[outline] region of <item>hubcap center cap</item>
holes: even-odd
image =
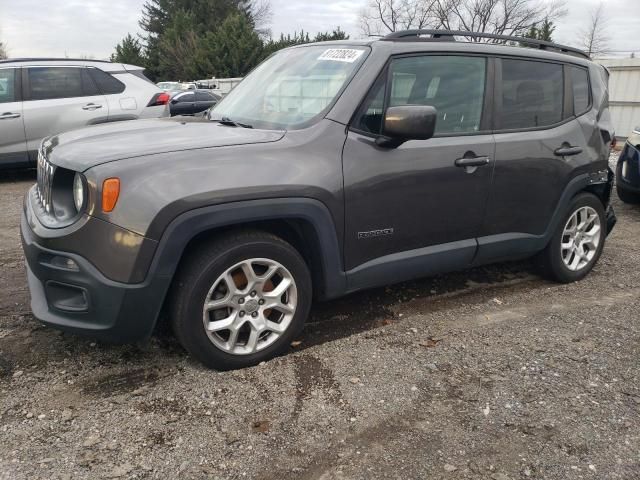
[[[246,302],[244,308],[246,312],[250,314],[253,313],[258,310],[259,306],[259,304],[257,300],[253,298],[246,300]]]

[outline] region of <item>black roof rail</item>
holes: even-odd
[[[25,63],[29,62],[50,61],[63,61],[86,62],[113,63],[107,60],[84,59],[72,58],[66,58],[44,57],[40,57],[36,58],[11,58],[3,60],[0,60],[0,64],[9,63]]]
[[[393,32],[380,39],[383,41],[411,41],[414,36],[417,40],[430,41],[457,41],[454,37],[483,38],[496,40],[509,41],[534,46],[542,50],[554,50],[558,52],[581,57],[586,59],[590,59],[589,55],[585,52],[579,49],[546,41],[516,36],[511,36],[488,33],[453,30],[415,29],[402,31]],[[424,35],[429,35],[429,38],[419,38]]]

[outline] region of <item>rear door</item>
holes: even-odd
[[[115,76],[96,67],[88,67],[88,71],[91,77],[97,86],[99,91],[104,97],[107,103],[109,111],[109,121],[129,120],[139,118],[139,111],[146,105],[140,105],[133,92],[125,92],[127,86]],[[147,101],[151,100],[150,96]]]
[[[476,251],[476,238],[481,227],[493,169],[494,141],[489,126],[486,108],[490,101],[486,94],[491,91],[490,62],[484,56],[442,55],[421,54],[394,58],[376,83],[351,124],[343,152],[346,220],[345,263],[354,273],[398,259],[398,254],[411,260],[411,264],[396,273],[403,277],[417,276],[434,270],[463,267],[471,262]],[[436,107],[438,114],[434,139],[408,141],[396,148],[380,148],[374,141],[382,132],[381,125],[386,107],[407,104],[428,105]],[[459,159],[477,159],[477,166],[463,167]],[[391,275],[373,283],[402,279]]]
[[[171,99],[170,103],[171,115],[177,115],[192,114],[195,110],[195,103],[196,101],[194,92],[184,92],[176,95]]]
[[[28,158],[26,152],[25,132],[23,122],[23,109],[20,92],[20,68],[0,68],[0,167],[18,166],[27,162]]]
[[[24,68],[24,101],[23,108],[27,147],[30,157],[34,160],[41,140],[45,137],[90,125],[107,121],[109,116],[109,109],[106,100],[88,74],[87,68],[80,66],[39,66]]]
[[[520,58],[497,58],[496,79],[496,113],[495,134],[496,146],[494,180],[479,244],[478,263],[531,253],[539,248],[539,243],[547,231],[562,194],[572,177],[578,173],[587,171],[593,164],[593,149],[588,148],[585,133],[593,133],[593,127],[583,131],[576,117],[588,109],[589,97],[585,101],[585,92],[576,92],[580,99],[579,111],[574,114],[573,95],[570,78],[572,67],[562,63]],[[586,69],[577,68],[576,76],[582,71],[586,76]]]

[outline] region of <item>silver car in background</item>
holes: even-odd
[[[35,165],[39,146],[43,138],[89,125],[118,121],[169,116],[169,95],[161,90],[144,76],[142,67],[105,61],[61,59],[12,59],[0,61],[0,168]]]

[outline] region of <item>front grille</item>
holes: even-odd
[[[51,213],[52,209],[52,190],[53,178],[55,171],[55,166],[47,160],[46,156],[42,148],[38,151],[37,168],[37,192],[38,198],[42,206],[47,213]]]

